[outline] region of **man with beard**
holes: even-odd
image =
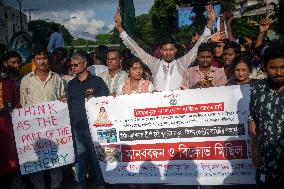
[[[3,60],[4,68],[4,73],[3,77],[5,77],[15,82],[16,82],[16,85],[18,89],[20,84],[21,78],[22,78],[20,73],[21,65],[22,58],[21,57],[16,51],[8,51],[4,56],[4,62]]]
[[[250,130],[252,149],[252,159],[254,164],[260,171],[260,175],[256,180],[261,189],[265,188],[274,188],[271,186],[280,186],[284,184],[284,46],[281,45],[269,47],[265,52],[264,57],[264,67],[267,73],[267,78],[255,83],[252,87],[250,108],[252,120],[250,122]]]

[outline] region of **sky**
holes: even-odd
[[[32,20],[37,19],[48,19],[55,22],[59,23],[68,18],[76,17],[77,18],[62,22],[67,29],[68,29],[75,38],[82,37],[94,40],[96,34],[103,33],[108,33],[114,26],[114,16],[119,0],[22,0],[22,10],[29,9],[40,9],[37,11],[33,11],[31,15],[32,15]],[[147,13],[154,4],[154,0],[133,0],[135,8],[135,12],[136,16]],[[17,0],[4,0],[4,4],[14,7],[18,9],[18,4]],[[23,12],[27,14],[28,16],[28,12]]]

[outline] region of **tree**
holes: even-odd
[[[158,36],[155,35],[154,32],[151,15],[149,14],[145,14],[138,16],[136,19],[136,32],[137,42],[143,49],[147,49],[152,50],[154,44],[158,44],[159,38],[158,40]]]
[[[57,23],[52,22],[48,22],[44,20],[34,20],[28,23],[29,31],[31,31],[33,34],[33,40],[36,46],[46,47],[48,42],[49,34],[49,29],[51,24],[57,24]],[[65,44],[68,45],[71,43],[73,38],[69,31],[62,25],[58,24],[61,30],[62,35],[64,39]]]
[[[93,45],[96,43],[93,41],[82,38],[78,38],[76,39],[71,42],[71,46],[82,46],[80,45],[84,46],[83,45],[89,46],[87,45]]]
[[[122,41],[121,40],[119,36],[119,33],[115,27],[111,32],[110,31],[111,36],[109,40],[109,43],[112,44],[118,44]]]
[[[258,30],[258,25],[257,27],[258,22],[251,20],[247,18],[235,18],[233,21],[232,26],[232,30],[235,37],[236,38],[241,38],[248,37],[252,38],[256,36],[257,36]]]
[[[97,34],[96,37],[96,44],[100,45],[104,45],[109,44],[111,36],[111,34]]]
[[[155,0],[155,2],[153,6],[150,11],[150,14],[152,19],[153,29],[153,33],[155,36],[159,36],[160,40],[162,38],[167,38],[171,37],[174,32],[178,29],[177,26],[177,11],[176,7],[177,7],[178,0]]]

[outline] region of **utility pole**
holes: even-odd
[[[29,22],[31,22],[31,12],[41,10],[39,9],[25,9],[22,11],[27,12],[28,12],[29,16]]]
[[[18,4],[19,4],[20,14],[20,31],[24,30],[23,29],[22,18],[22,0],[17,0]]]

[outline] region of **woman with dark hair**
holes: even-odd
[[[256,81],[255,79],[250,78],[250,76],[252,69],[250,62],[250,58],[248,56],[244,55],[238,55],[233,61],[229,70],[233,76],[233,78],[228,81],[226,85],[235,85],[250,84]]]
[[[145,80],[142,78],[143,72],[143,65],[141,61],[141,60],[136,57],[133,57],[129,59],[129,63],[128,72],[129,76],[128,77],[120,87],[119,85],[119,94],[132,94],[143,93],[152,92],[154,89],[154,87],[151,81],[147,80]]]

